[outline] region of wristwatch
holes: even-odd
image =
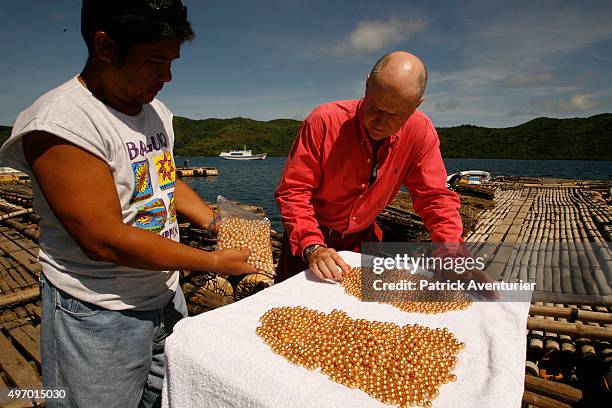
[[[303,252],[303,259],[307,261],[310,254],[314,252],[318,249],[322,247],[322,245],[318,244],[313,244],[315,245],[311,245],[305,248]]]

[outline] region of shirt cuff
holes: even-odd
[[[293,255],[303,257],[303,253],[306,248],[312,245],[318,244],[322,246],[326,246],[324,242],[321,238],[315,236],[311,236],[306,238],[300,242],[297,249],[297,253]]]

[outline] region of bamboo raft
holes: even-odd
[[[610,229],[612,214],[602,195],[610,192],[611,182],[538,179],[505,178],[495,182],[495,208],[480,213],[480,220],[466,238],[466,242],[504,244],[520,249],[508,257],[508,267],[501,269],[505,281],[535,281],[539,289],[534,294],[527,325],[526,389],[523,400],[526,404],[543,407],[576,406],[603,406],[610,398],[612,382],[612,316],[610,307],[612,293],[609,257]],[[597,256],[588,250],[596,243],[604,253]],[[558,263],[571,266],[571,274],[567,273],[569,268],[558,269]]]
[[[461,213],[466,229],[465,240],[474,244],[501,243],[514,244],[524,242],[523,251],[508,258],[516,266],[500,270],[505,279],[534,279],[546,289],[534,297],[526,330],[527,342],[525,391],[523,397],[524,405],[542,407],[603,406],[610,397],[612,354],[612,316],[609,302],[610,276],[606,267],[594,268],[594,263],[600,259],[587,252],[567,261],[578,269],[588,267],[597,273],[558,276],[559,271],[547,267],[551,259],[531,255],[541,248],[551,244],[554,254],[555,244],[583,242],[607,243],[611,241],[611,214],[609,204],[605,200],[612,186],[609,181],[590,181],[503,177],[482,188],[469,187],[461,190],[463,207]],[[32,389],[41,387],[40,330],[41,309],[38,282],[40,267],[36,261],[39,233],[38,218],[32,211],[32,194],[28,181],[11,180],[0,185],[0,389],[15,387]],[[246,282],[205,272],[181,271],[181,286],[192,315],[231,303],[269,286],[272,282],[255,276]],[[400,193],[397,200],[387,207],[378,219],[388,237],[406,240],[426,240],[428,236],[419,217],[413,212],[407,195]],[[180,227],[182,243],[209,250],[214,250],[217,241],[205,231],[196,229],[183,222]],[[271,237],[275,263],[278,259],[282,235],[273,232]],[[41,406],[42,400],[9,405],[13,407]],[[263,208],[245,206],[252,212],[263,213]]]
[[[3,185],[0,191],[0,363],[0,396],[9,386],[25,389],[40,389],[42,385],[40,374],[41,363],[40,348],[40,330],[41,306],[38,279],[40,272],[40,266],[37,261],[38,247],[38,218],[32,211],[32,195],[28,183],[12,179],[9,184]],[[3,406],[15,408],[37,406],[45,401],[34,401],[28,402],[14,402]]]

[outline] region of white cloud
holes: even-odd
[[[608,21],[610,15],[594,7],[550,7],[550,5],[537,3],[529,7],[515,8],[513,13],[498,13],[499,18],[485,19],[473,25],[472,38],[467,41],[465,50],[477,65],[484,62],[501,66],[509,64],[514,67],[532,69],[542,68],[542,64],[548,62],[549,58],[563,56],[596,42],[612,38],[612,26]]]
[[[401,42],[404,42],[422,31],[426,28],[426,24],[423,19],[401,20],[396,17],[392,17],[386,21],[381,20],[375,21],[360,21],[355,28],[346,38],[335,47],[336,54],[344,55],[353,52],[367,52],[369,53],[382,51]]]
[[[568,97],[555,99],[553,98],[537,98],[532,101],[531,105],[533,109],[553,112],[558,113],[566,113],[580,111],[584,111],[594,109],[602,105],[602,100],[597,95],[580,93],[581,94],[575,94]]]
[[[502,81],[506,73],[495,68],[489,67],[470,67],[449,72],[430,71],[428,75],[428,87],[442,87],[448,90],[456,90],[475,92],[481,91],[493,82]]]
[[[517,117],[530,116],[534,116],[538,115],[534,112],[532,111],[524,111],[518,110],[514,110],[510,112],[509,112],[507,116],[511,118]]]
[[[504,77],[502,81],[505,85],[512,86],[538,86],[543,85],[553,80],[553,76],[551,72],[544,72],[540,73],[522,73],[514,74],[516,73],[509,74]]]
[[[456,110],[460,105],[459,101],[453,98],[450,98],[436,102],[435,107],[436,110],[442,112],[446,112]]]
[[[592,57],[598,60],[603,61],[612,61],[612,57],[596,54],[592,54]]]

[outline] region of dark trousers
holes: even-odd
[[[325,245],[338,251],[347,250],[347,251],[360,252],[362,242],[378,242],[382,241],[382,232],[375,222],[369,227],[361,231],[344,235],[338,232],[325,227],[320,228],[323,234]],[[302,253],[296,256],[292,256],[287,233],[283,236],[282,248],[276,272],[275,283],[279,283],[295,275],[309,267],[308,263],[302,258]]]

